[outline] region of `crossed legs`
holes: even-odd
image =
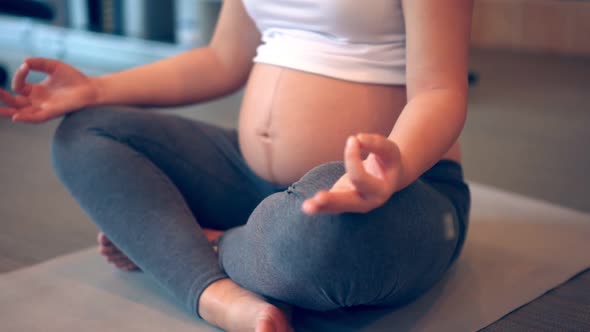
[[[449,265],[464,232],[462,225],[464,214],[440,188],[421,180],[393,196],[384,206],[366,214],[353,214],[306,216],[300,211],[301,201],[321,189],[328,188],[344,171],[342,163],[335,162],[319,165],[286,190],[260,179],[249,170],[240,155],[235,132],[179,117],[122,107],[96,107],[67,115],[55,134],[52,155],[57,174],[84,210],[116,246],[134,263],[185,304],[190,310],[216,325],[232,330],[261,328],[281,330],[286,328],[284,318],[276,308],[263,301],[261,296],[316,310],[326,310],[347,306],[396,304],[412,299],[436,282]],[[227,231],[220,239],[218,255],[213,251],[203,228]],[[458,195],[468,195],[459,177],[455,181]],[[249,309],[250,323],[237,323]]]

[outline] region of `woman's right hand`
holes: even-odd
[[[96,103],[98,99],[98,89],[94,81],[73,67],[57,60],[42,58],[27,58],[15,73],[12,83],[12,88],[16,95],[12,95],[6,91],[0,88],[0,101],[7,106],[0,106],[0,116],[10,117],[14,122],[39,123],[51,119]],[[39,83],[33,84],[26,82],[26,78],[31,70],[47,74],[46,78]]]

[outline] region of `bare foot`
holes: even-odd
[[[290,325],[287,313],[283,312],[260,297],[249,291],[242,288],[230,279],[221,279],[211,284],[202,294],[199,301],[199,312],[202,317],[209,322],[227,331],[234,332],[289,332],[294,331]]]
[[[132,261],[113,243],[109,240],[103,232],[99,232],[97,239],[99,246],[99,250],[100,254],[106,258],[109,263],[114,264],[118,268],[122,270],[129,271],[140,271],[140,268]]]
[[[205,235],[210,242],[213,242],[220,236],[225,232],[223,231],[216,230],[205,228],[202,229]]]
[[[106,258],[108,262],[114,264],[118,268],[122,270],[129,271],[141,271],[141,269],[132,261],[117,247],[110,240],[103,232],[99,232],[97,240],[99,245],[99,250],[100,254]],[[214,230],[204,228],[203,231],[208,240],[212,242],[224,233],[223,231]]]

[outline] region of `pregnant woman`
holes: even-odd
[[[472,3],[468,0],[279,0],[225,0],[211,44],[155,63],[100,77],[89,77],[61,61],[37,58],[26,59],[13,78],[14,96],[0,89],[1,114],[17,122],[39,123],[65,114],[51,145],[53,162],[59,178],[102,232],[98,237],[102,254],[122,269],[142,269],[183,302],[192,313],[223,329],[233,331],[290,331],[288,316],[275,305],[283,303],[315,310],[330,310],[343,307],[401,305],[416,298],[439,281],[459,253],[465,238],[470,197],[462,175],[458,138],[466,118],[468,48]],[[184,105],[208,100],[234,92],[246,85],[237,131],[138,107]],[[46,73],[48,78],[36,85],[25,81],[30,70]]]

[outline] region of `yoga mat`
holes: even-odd
[[[473,203],[470,230],[463,254],[444,279],[417,301],[398,309],[387,308],[339,311],[320,313],[298,310],[294,313],[294,324],[297,331],[471,331],[482,328],[564,282],[576,274],[590,267],[590,215],[472,183]],[[57,258],[35,266],[0,275],[0,330],[4,332],[65,331],[194,331],[201,332],[218,330],[189,315],[148,277],[140,273],[127,273],[115,270],[98,255],[95,248]]]

